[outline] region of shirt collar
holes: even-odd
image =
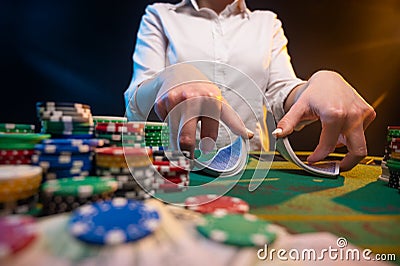
[[[234,2],[228,5],[226,9],[222,12],[226,12],[230,14],[233,14],[237,12],[242,14],[248,18],[251,12],[247,7],[245,1],[246,0],[235,0]],[[173,6],[172,9],[176,10],[182,7],[190,5],[197,11],[201,10],[200,9],[198,5],[196,0],[182,0],[181,2]]]

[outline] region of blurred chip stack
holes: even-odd
[[[124,131],[128,128],[124,125],[127,123],[127,118],[123,117],[115,116],[93,116],[93,118],[95,129],[95,134],[96,138],[103,139],[106,147],[122,147],[122,138]]]
[[[156,177],[159,184],[157,192],[177,192],[185,190],[186,187],[189,186],[189,172],[191,169],[191,162],[189,158],[190,154],[186,151],[172,151],[161,150],[157,151],[153,151],[153,166],[157,172]]]
[[[169,146],[170,131],[167,123],[159,122],[145,122],[145,145],[150,148],[154,151],[161,150],[167,150]]]
[[[399,189],[400,193],[399,183],[400,175],[400,126],[388,126],[387,141],[388,141],[387,145],[387,149],[385,157],[387,158],[385,164],[389,171],[389,176],[388,185],[389,187]],[[381,173],[384,174],[384,168]]]
[[[152,153],[150,149],[129,147],[106,147],[97,149],[96,150],[96,174],[100,176],[107,176],[115,178],[118,182],[118,189],[115,193],[116,196],[132,199],[144,199],[150,197],[155,191],[158,185],[155,181],[155,171],[152,165]]]
[[[50,135],[46,134],[34,134],[35,127],[34,125],[26,124],[18,124],[4,123],[0,125],[0,164],[8,164],[12,165],[29,164],[31,163],[31,157],[34,152],[34,146],[41,141],[50,137]]]
[[[42,179],[42,170],[40,167],[28,165],[0,165],[0,214],[25,214],[35,210],[38,206],[38,195],[39,189]]]
[[[42,167],[44,172],[43,181],[51,180],[60,178],[78,176],[87,176],[92,174],[94,152],[97,147],[101,147],[105,143],[101,140],[95,139],[48,139],[39,144],[35,144],[35,153],[32,157],[32,163]]]
[[[123,147],[121,146],[130,147],[141,148],[145,147],[144,123],[140,122],[127,122],[125,118],[121,117],[103,117],[95,117],[95,133],[97,138],[104,139],[106,143],[106,146],[113,147]]]
[[[43,133],[51,134],[52,138],[74,138],[85,139],[92,138],[94,133],[94,124],[90,106],[85,104],[68,102],[38,102],[36,105],[37,114],[42,126],[41,131]]]
[[[42,215],[48,215],[72,211],[73,210],[85,204],[110,199],[112,198],[113,194],[116,190],[118,185],[115,179],[107,177],[91,176],[84,177],[73,177],[50,180],[42,184],[40,195],[40,202],[43,204]]]

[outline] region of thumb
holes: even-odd
[[[304,109],[301,104],[295,103],[290,109],[287,113],[288,114],[284,115],[282,119],[278,122],[277,127],[272,133],[275,137],[285,137],[289,135],[294,131],[295,127],[299,124],[303,117],[304,113]]]

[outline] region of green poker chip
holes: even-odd
[[[49,180],[44,183],[41,188],[42,192],[48,196],[50,195],[59,196],[67,196],[86,197],[106,193],[110,193],[116,191],[118,187],[118,182],[113,178],[109,177],[89,176],[84,177],[76,177],[64,178]]]
[[[393,159],[388,159],[386,163],[386,166],[391,169],[398,171],[400,171],[400,161]]]
[[[0,130],[1,132],[5,132],[7,130],[21,130],[34,131],[35,129],[35,125],[31,124],[22,124],[4,123],[0,123]]]
[[[243,247],[250,246],[261,246],[272,243],[276,238],[276,233],[271,230],[271,223],[259,219],[255,216],[250,214],[242,214],[244,215],[237,214],[215,215],[207,214],[201,218],[196,227],[199,233],[208,238],[217,242]]]
[[[125,123],[127,122],[127,118],[126,117],[112,116],[92,116],[94,123]]]
[[[33,133],[0,133],[0,142],[1,144],[5,144],[32,143],[37,143],[45,139],[47,139],[51,137],[51,135],[49,134],[43,134],[37,133],[39,134]]]

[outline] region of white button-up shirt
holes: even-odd
[[[131,83],[125,93],[125,98],[128,118],[132,120],[145,120],[143,109],[152,108],[158,88],[152,88],[155,92],[149,92],[148,102],[135,103],[135,92],[139,89],[142,82],[153,77],[160,71],[173,64],[191,61],[203,71],[210,80],[221,86],[222,95],[239,114],[247,127],[256,133],[254,143],[258,142],[260,138],[259,134],[260,120],[266,121],[263,105],[273,113],[277,121],[281,119],[284,114],[283,105],[288,94],[294,87],[304,82],[296,77],[287,50],[287,41],[280,21],[275,13],[268,11],[251,11],[247,9],[243,0],[237,0],[230,4],[219,14],[208,8],[199,8],[195,0],[184,0],[178,4],[157,3],[148,6],[142,19],[137,36],[137,41],[133,57],[133,74]],[[243,97],[247,103],[243,105]]]

